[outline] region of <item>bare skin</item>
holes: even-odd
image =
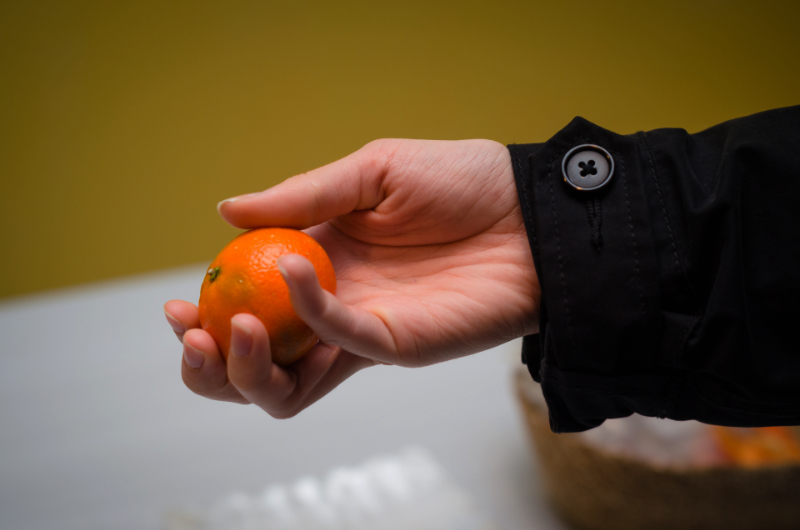
[[[246,313],[232,318],[231,354],[226,363],[212,337],[200,328],[196,305],[175,299],[164,305],[168,321],[184,346],[182,378],[191,391],[208,398],[241,403],[254,403],[275,418],[287,418],[297,414],[359,370],[377,364],[420,367],[468,355],[537,331],[540,291],[518,201],[509,153],[503,145],[487,140],[450,141],[379,140],[334,163],[294,177],[266,191],[223,201],[218,208],[223,219],[240,228],[278,226],[304,229],[322,245],[329,254],[337,274],[337,296],[320,289],[312,265],[300,255],[287,255],[279,261],[296,313],[315,331],[321,341],[304,357],[284,370],[271,362],[268,334],[259,320]]]

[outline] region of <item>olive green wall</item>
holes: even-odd
[[[290,176],[336,159],[379,137],[461,138],[486,137],[506,143],[545,140],[578,114],[619,133],[675,125],[695,131],[723,120],[774,107],[800,103],[800,2],[659,2],[494,1],[490,2],[273,2],[263,1],[207,2],[134,1],[126,2],[5,2],[0,3],[0,252],[3,270],[0,293],[4,297],[207,260],[237,232],[218,219],[214,204],[223,198],[268,187]]]

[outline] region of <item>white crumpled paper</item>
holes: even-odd
[[[269,486],[260,493],[232,493],[213,503],[208,508],[188,507],[171,511],[166,518],[166,530],[457,530],[492,530],[495,526],[478,511],[469,496],[448,477],[445,471],[428,452],[418,448],[409,448],[397,454],[373,458],[358,466],[334,468],[324,478],[304,477],[291,484],[277,484]]]

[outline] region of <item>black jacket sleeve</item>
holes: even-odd
[[[524,338],[522,355],[533,377],[540,382],[549,408],[551,428],[556,432],[583,431],[599,425],[606,419],[638,414],[732,426],[800,425],[800,131],[800,106],[778,109],[727,122],[694,135],[680,129],[664,129],[619,136],[578,117],[545,144],[509,145],[524,220],[543,294],[539,335]],[[598,145],[608,151],[614,170],[605,186],[591,191],[570,186],[561,165],[572,148],[586,144]]]

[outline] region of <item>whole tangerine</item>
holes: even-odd
[[[280,366],[287,366],[301,357],[311,349],[318,339],[311,329],[296,315],[290,301],[289,290],[278,269],[277,260],[286,254],[298,254],[307,258],[313,265],[322,288],[335,294],[336,288],[335,272],[328,256],[324,250],[313,238],[301,231],[282,228],[261,228],[245,232],[236,237],[221,251],[210,265],[203,281],[198,305],[201,328],[212,335],[226,360],[229,352],[231,333],[231,318],[238,313],[249,313],[260,319],[268,332],[273,361]]]

